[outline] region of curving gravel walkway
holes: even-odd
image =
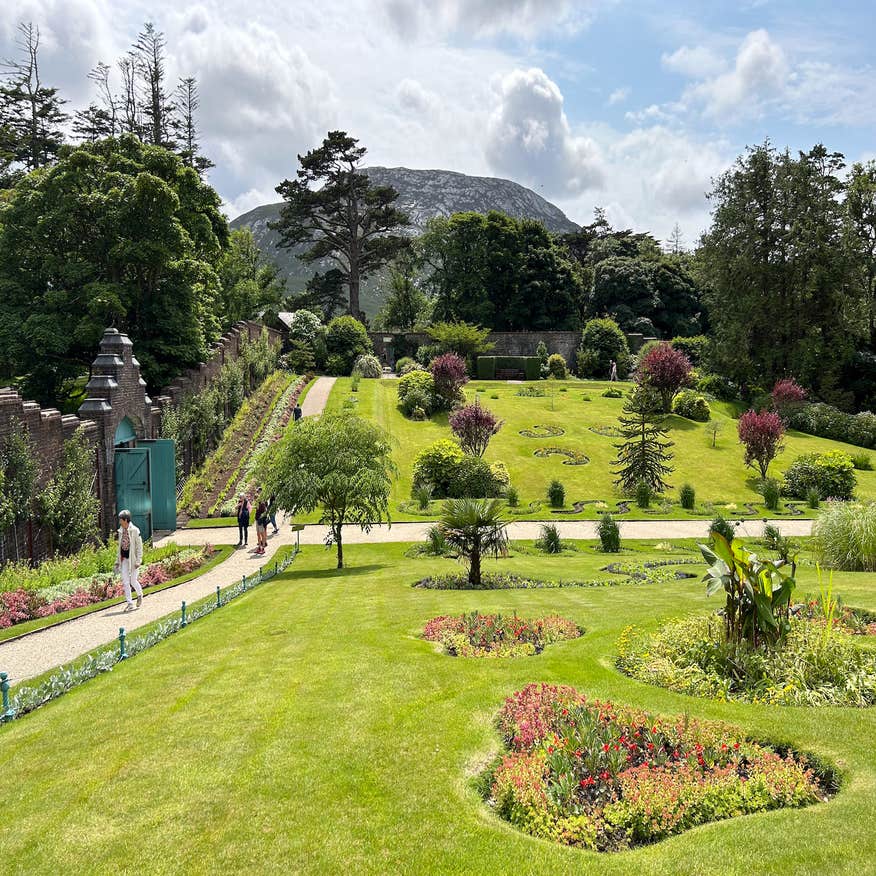
[[[332,388],[336,380],[336,377],[330,377],[322,376],[317,378],[309,390],[302,404],[302,412],[303,416],[318,416],[323,412]]]
[[[237,550],[227,559],[197,578],[183,584],[145,596],[141,608],[126,613],[124,603],[58,625],[34,632],[17,640],[0,643],[0,670],[7,672],[12,684],[38,675],[71,661],[83,654],[117,639],[120,626],[129,633],[180,609],[182,599],[192,603],[215,592],[217,586],[228,586],[243,576],[253,574],[269,561],[280,545],[289,541],[278,536],[270,537],[265,556],[256,555],[252,548]],[[235,544],[238,531],[223,529],[222,534],[232,533],[227,541],[216,541],[216,530],[207,530],[214,535],[210,543]],[[255,540],[255,532],[251,530],[252,544]],[[180,530],[178,535],[195,531]],[[184,538],[190,545],[197,542]]]

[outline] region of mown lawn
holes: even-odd
[[[653,625],[665,618],[716,607],[698,581],[604,588],[472,593],[412,590],[410,583],[425,574],[455,568],[451,560],[405,559],[405,545],[348,546],[348,569],[336,571],[332,553],[307,547],[287,573],[125,664],[0,731],[1,871],[35,873],[406,873],[795,874],[872,872],[876,853],[876,760],[873,710],[780,708],[704,701],[650,687],[621,676],[613,666],[616,638],[627,623]],[[825,804],[709,825],[652,846],[613,855],[583,852],[528,838],[491,815],[473,789],[469,777],[500,748],[491,720],[504,697],[531,680],[573,684],[591,695],[656,711],[733,721],[755,738],[787,742],[833,761],[845,777],[839,796]],[[513,611],[529,616],[557,611],[587,628],[581,639],[550,646],[538,657],[484,661],[448,658],[417,636],[427,618],[466,609]],[[606,558],[587,550],[555,558],[521,555],[498,562],[505,569],[549,577],[593,577]],[[849,604],[876,609],[873,576],[842,574],[834,582]],[[803,589],[814,587],[814,568],[805,567]]]
[[[585,519],[597,517],[604,509],[586,505],[582,513],[555,515],[547,505],[545,492],[551,480],[560,480],[566,488],[566,510],[577,500],[601,500],[613,511],[619,498],[614,488],[612,464],[619,439],[596,434],[589,429],[616,425],[625,399],[602,398],[601,393],[610,385],[606,382],[569,380],[564,382],[528,384],[543,387],[549,394],[540,398],[517,397],[520,385],[501,382],[473,381],[464,387],[468,401],[477,399],[503,420],[505,425],[491,443],[485,458],[506,462],[512,483],[519,491],[521,508],[513,515],[519,519]],[[712,402],[712,418],[722,426],[714,449],[705,425],[674,416],[668,418],[674,466],[668,498],[674,501],[672,508],[643,511],[630,502],[631,510],[623,519],[686,519],[692,516],[677,505],[678,488],[688,482],[696,489],[699,516],[714,516],[714,508],[701,506],[705,502],[730,506],[721,510],[728,517],[746,516],[745,502],[754,504],[758,517],[777,515],[766,510],[756,487],[755,471],[745,466],[730,405]],[[424,423],[407,420],[397,407],[397,380],[362,380],[357,393],[351,393],[348,377],[336,381],[326,409],[340,412],[347,398],[357,398],[355,412],[378,422],[392,437],[399,474],[392,491],[393,520],[423,519],[411,505],[399,506],[410,501],[412,469],[416,453],[439,438],[451,437],[446,414],[437,414]],[[779,477],[799,454],[837,449],[850,454],[861,452],[861,448],[792,431],[785,440],[786,448],[770,469],[771,477]],[[591,460],[584,466],[564,465],[560,456],[537,458],[532,454],[538,447],[566,447],[584,452]],[[858,471],[858,497],[876,499],[876,471]],[[525,438],[518,433],[539,424],[563,428],[566,434],[553,438]],[[801,501],[799,510],[810,517],[812,513]],[[528,510],[529,503],[539,501],[542,507]],[[626,391],[632,384],[613,384]]]

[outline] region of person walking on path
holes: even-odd
[[[617,363],[613,360],[611,360],[610,365],[610,374],[609,378],[610,382],[617,382],[618,380]]]
[[[262,499],[256,509],[256,521],[257,543],[256,553],[264,555],[267,545],[267,527],[269,519],[268,512],[268,504]]]
[[[143,543],[139,528],[131,522],[131,512],[123,509],[119,514],[118,547],[114,570],[121,575],[126,605],[125,611],[133,611],[135,607],[132,598],[132,585],[137,595],[136,608],[142,606],[143,592],[138,579],[139,569],[143,559]]]
[[[297,401],[293,410],[293,420],[296,424],[302,417],[303,413],[300,402]]]
[[[269,520],[273,528],[273,533],[277,534],[279,531],[276,520],[277,511],[276,496],[272,494],[268,501],[268,514]]]
[[[246,546],[248,542],[248,530],[250,519],[250,504],[245,494],[241,494],[236,509],[236,513],[239,535],[239,540],[236,546],[241,547]]]

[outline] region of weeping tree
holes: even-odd
[[[468,580],[471,588],[481,588],[481,560],[484,555],[497,557],[506,555],[509,544],[506,525],[503,515],[504,503],[497,499],[481,499],[464,498],[446,500],[439,527],[449,547],[459,553],[460,558],[468,567]]]
[[[338,569],[343,568],[343,525],[357,525],[367,533],[372,525],[389,519],[388,498],[394,467],[389,439],[379,427],[361,418],[353,416],[325,415],[318,418],[307,418],[299,422],[294,429],[287,429],[283,438],[269,447],[257,464],[255,478],[262,484],[265,495],[275,494],[279,507],[292,514],[307,513],[318,509],[321,513],[319,522],[329,527],[325,545],[336,545]]]
[[[672,457],[668,450],[674,443],[664,440],[668,431],[664,428],[665,418],[660,411],[663,402],[656,391],[640,386],[632,394],[625,403],[622,415],[618,418],[624,443],[615,445],[619,453],[614,463],[617,468],[615,483],[626,493],[632,493],[640,483],[647,484],[654,493],[663,493],[669,486],[664,478],[673,471],[668,464]]]

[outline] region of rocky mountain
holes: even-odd
[[[499,210],[513,217],[537,219],[550,230],[559,233],[574,231],[578,227],[557,207],[531,190],[512,181],[488,177],[476,177],[452,171],[372,167],[365,170],[374,185],[390,185],[399,192],[398,206],[409,214],[412,222],[411,233],[421,234],[428,219],[437,216],[448,216],[455,212]],[[279,235],[268,227],[268,223],[277,219],[281,202],[258,207],[236,218],[230,223],[232,229],[249,227],[262,253],[277,263],[286,277],[290,293],[301,291],[307,279],[317,268],[305,265],[296,257],[296,249],[279,249],[275,246]],[[362,307],[370,317],[380,309],[385,293],[383,276],[376,276],[366,281],[362,290]]]

